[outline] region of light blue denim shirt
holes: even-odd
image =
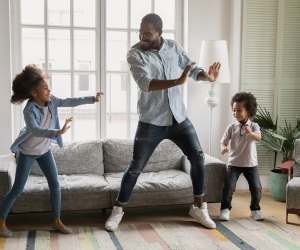
[[[20,144],[23,142],[31,135],[38,137],[43,137],[50,138],[52,142],[57,143],[61,148],[63,145],[62,136],[56,136],[57,132],[60,128],[57,109],[59,107],[73,107],[84,104],[94,104],[94,96],[75,98],[71,98],[61,99],[56,97],[52,95],[50,100],[48,104],[51,115],[51,123],[48,129],[40,127],[44,115],[42,107],[32,100],[28,100],[23,112],[26,127],[22,128],[18,136],[10,148],[13,153],[20,151]]]
[[[127,61],[129,65],[131,73],[139,88],[138,99],[138,103],[139,121],[160,126],[168,126],[172,125],[172,118],[173,114],[178,123],[184,121],[187,117],[186,109],[183,103],[181,94],[178,86],[162,90],[154,91],[149,91],[149,86],[152,79],[161,80],[170,80],[179,78],[183,69],[192,62],[183,49],[179,44],[172,40],[162,39],[162,45],[160,50],[154,50],[144,51],[140,46],[140,42],[132,46],[127,55]],[[189,76],[190,77],[197,81],[197,76],[203,69],[199,67],[194,67]]]

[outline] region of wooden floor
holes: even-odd
[[[188,220],[192,219],[188,215],[190,205],[182,205],[180,206],[165,206],[157,207],[135,208],[125,208],[125,214],[122,223],[138,223],[181,220]],[[31,214],[25,214],[9,215],[7,222],[8,227],[13,230],[40,230],[51,229],[51,213],[33,213]],[[91,211],[67,212],[62,214],[62,219],[65,224],[69,226],[87,226],[104,228],[104,223],[110,214],[110,210],[105,211]],[[286,207],[285,203],[275,201],[269,196],[268,192],[264,191],[261,203],[261,211],[266,217],[270,216],[274,216],[285,224]],[[239,190],[234,193],[231,214],[231,218],[244,217],[250,216],[250,208],[249,210],[250,196],[249,191],[245,190]],[[219,215],[220,203],[212,203],[208,205],[210,215],[213,219],[217,219]],[[289,215],[289,221],[299,224],[299,225],[291,225],[299,230],[300,225],[300,218],[298,215]]]

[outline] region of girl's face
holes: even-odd
[[[51,95],[49,87],[47,82],[43,80],[41,81],[40,81],[36,88],[31,92],[32,97],[39,105],[44,106],[45,106],[46,103],[49,102]]]
[[[233,116],[235,117],[238,122],[242,123],[246,123],[249,117],[249,113],[248,112],[244,106],[245,105],[241,102],[234,102],[232,108],[233,112]]]

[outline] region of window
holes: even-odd
[[[154,0],[133,0],[129,1],[119,0],[110,0],[106,2],[106,26],[105,31],[106,43],[106,99],[107,103],[106,110],[106,133],[107,137],[127,138],[133,138],[136,128],[138,119],[137,112],[137,97],[138,93],[137,86],[130,74],[127,64],[126,55],[129,47],[138,42],[138,36],[137,31],[139,28],[142,17],[148,13],[154,12],[162,16],[164,27],[163,37],[174,39],[175,35],[175,0],[166,0],[162,1]]]
[[[25,65],[34,63],[48,72],[50,76],[49,84],[53,94],[62,98],[71,97],[76,97],[88,95],[95,95],[96,91],[100,86],[96,84],[97,74],[96,55],[98,54],[96,46],[96,4],[96,0],[53,0],[49,1],[33,0],[21,0],[20,10],[21,18],[21,61],[22,69]],[[65,141],[76,140],[90,139],[99,137],[99,133],[97,117],[97,105],[84,105],[74,108],[60,108],[59,111],[60,122],[62,125],[67,117],[73,116],[74,120],[70,132],[64,135]]]
[[[27,64],[36,64],[50,74],[49,84],[53,94],[61,98],[94,95],[98,89],[106,93],[99,104],[85,105],[73,108],[59,108],[60,125],[62,125],[67,117],[73,116],[74,118],[70,131],[64,135],[64,141],[71,141],[110,137],[121,138],[133,138],[138,121],[137,110],[137,86],[132,78],[127,65],[126,54],[131,45],[138,42],[138,36],[136,32],[139,28],[141,19],[146,13],[155,12],[162,17],[164,24],[164,30],[163,37],[180,40],[178,36],[181,32],[180,27],[175,21],[175,15],[179,21],[180,0],[112,0],[106,1],[82,0],[13,0],[13,10],[20,15],[15,18],[14,25],[20,29],[20,37],[15,30],[14,36],[19,43],[14,51],[14,63],[17,72]]]

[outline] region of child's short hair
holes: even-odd
[[[11,97],[11,103],[16,104],[22,103],[24,101],[31,98],[31,91],[36,88],[40,81],[45,80],[43,79],[47,78],[42,69],[38,68],[36,65],[30,64],[25,67],[22,72],[16,75],[13,81],[12,86],[13,95]]]
[[[243,103],[243,105],[249,114],[250,117],[254,117],[256,115],[257,109],[257,104],[256,99],[252,93],[248,92],[237,92],[232,98],[231,103],[231,107],[232,107],[234,102],[239,102]]]

